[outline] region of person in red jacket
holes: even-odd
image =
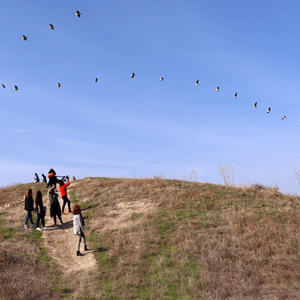
[[[68,212],[71,212],[70,201],[67,196],[67,188],[70,184],[70,182],[68,179],[66,184],[65,185],[64,180],[61,180],[59,186],[62,198],[64,202],[63,203],[62,210],[62,214],[66,214],[67,213],[64,213],[64,209],[67,202],[68,204]]]

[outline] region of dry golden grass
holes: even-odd
[[[74,298],[81,299],[300,299],[300,259],[299,255],[300,245],[299,227],[300,223],[300,198],[294,195],[284,195],[276,189],[257,184],[250,187],[239,187],[208,184],[178,180],[166,180],[160,176],[153,179],[89,178],[72,183],[69,189],[69,194],[73,204],[81,204],[86,221],[88,246],[94,249],[99,267],[97,272],[74,274],[70,277]]]
[[[94,280],[99,282],[98,295],[94,288],[93,293],[104,299],[116,298],[121,299],[265,299],[296,299],[300,297],[299,251],[300,247],[298,230],[300,223],[300,215],[298,211],[300,201],[299,197],[283,195],[275,188],[258,186],[240,188],[229,186],[195,183],[177,180],[168,180],[157,178],[151,179],[93,179],[81,181],[73,188],[79,204],[87,204],[85,213],[88,217],[89,237],[90,241],[100,248],[108,248],[107,252],[98,252],[99,274],[95,274]],[[139,203],[150,205],[153,210],[133,213],[131,218],[122,219],[122,224],[116,223],[125,210],[130,210],[130,202],[133,206]],[[124,204],[118,212],[119,203]],[[85,293],[82,297],[92,297]]]
[[[41,252],[41,249],[34,240],[40,237],[40,233],[29,230],[25,232],[13,226],[14,224],[10,220],[6,220],[4,215],[0,215],[0,253],[0,299],[11,300],[24,299],[60,299],[60,295],[57,293],[50,290],[55,284],[54,273],[50,266],[44,253]]]
[[[29,183],[25,184],[19,183],[13,183],[10,185],[3,187],[0,188],[0,207],[6,204],[7,204],[24,199],[24,197],[29,189],[31,188],[33,192],[34,197],[36,193],[39,189],[44,195],[46,193],[47,189],[47,184],[45,183],[39,182],[41,183]]]

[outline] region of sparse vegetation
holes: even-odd
[[[83,272],[78,276],[72,275],[64,286],[56,284],[62,279],[62,275],[57,275],[57,281],[48,281],[50,290],[61,297],[66,294],[73,299],[268,299],[297,299],[300,292],[300,276],[298,270],[300,266],[299,253],[300,248],[299,217],[300,198],[295,195],[285,195],[279,192],[278,187],[268,187],[256,183],[249,187],[234,187],[232,177],[225,177],[230,182],[226,186],[196,182],[196,173],[192,181],[168,180],[159,175],[151,179],[115,179],[91,178],[77,181],[70,193],[72,199],[82,207],[86,222],[86,235],[88,244],[94,251],[98,264],[98,270],[87,273]],[[49,258],[46,250],[40,250],[39,259],[41,265],[51,265],[53,269],[59,269]],[[40,244],[41,237],[39,232],[34,232],[25,238],[32,244]],[[15,236],[7,238],[11,240],[19,236],[18,229],[14,229]],[[19,251],[18,255],[25,258],[26,252]],[[8,214],[0,217],[9,221]],[[5,242],[4,233],[0,233],[1,238]],[[13,226],[6,223],[0,226]]]
[[[0,234],[0,249],[1,253],[0,260],[0,279],[1,285],[0,294],[0,298],[9,300],[20,299],[36,299],[40,298],[47,299],[59,299],[65,286],[64,280],[62,280],[61,271],[56,270],[55,265],[50,257],[47,256],[47,252],[41,245],[41,233],[35,230],[29,230],[25,231],[15,227],[11,227],[10,220],[1,219]],[[57,291],[53,292],[51,287],[58,287]]]
[[[234,182],[233,167],[228,166],[224,165],[223,167],[220,163],[219,168],[220,173],[223,177],[224,183],[226,186],[234,186]]]

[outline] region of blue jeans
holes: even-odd
[[[43,212],[41,216],[38,212],[38,210],[35,212],[37,212],[37,216],[36,227],[39,227],[39,223],[41,219],[43,227],[45,227],[44,213]]]
[[[29,219],[32,226],[33,224],[34,226],[34,223],[32,219],[32,215],[31,211],[27,211],[27,216],[25,221],[25,225],[27,225],[28,221]]]

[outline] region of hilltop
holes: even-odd
[[[79,204],[82,208],[86,223],[87,244],[90,249],[82,259],[75,256],[77,239],[72,233],[72,215],[63,216],[64,225],[55,230],[51,227],[53,222],[47,211],[46,224],[49,230],[42,232],[23,228],[25,216],[23,197],[29,187],[35,192],[40,188],[46,200],[46,185],[42,183],[17,184],[0,189],[0,236],[2,256],[0,260],[0,298],[19,299],[17,295],[32,299],[37,295],[45,299],[60,299],[66,297],[70,299],[298,299],[300,294],[299,256],[300,242],[299,228],[300,222],[300,198],[295,195],[284,195],[274,188],[257,185],[250,187],[237,187],[159,178],[144,179],[104,178],[96,177],[71,182],[68,195],[73,204]],[[38,278],[41,285],[37,290],[35,283]],[[38,294],[42,285],[43,295]]]

